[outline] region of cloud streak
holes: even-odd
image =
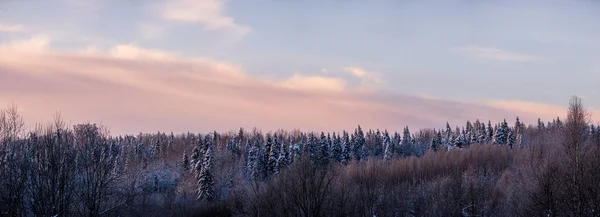
[[[107,50],[96,49],[92,52],[74,51],[70,52],[51,50],[51,39],[40,36],[26,40],[0,45],[0,103],[17,102],[29,123],[49,121],[55,111],[62,111],[63,116],[74,123],[89,121],[102,123],[111,128],[113,133],[128,133],[164,131],[186,132],[191,131],[234,130],[240,127],[249,128],[258,127],[264,130],[290,129],[295,128],[303,130],[350,130],[360,123],[365,128],[398,129],[407,125],[412,128],[433,127],[442,127],[446,121],[457,124],[478,118],[497,120],[505,118],[511,119],[521,112],[529,112],[497,104],[482,105],[380,92],[366,92],[350,86],[342,78],[296,74],[289,78],[278,80],[253,77],[234,64],[205,57],[187,57],[173,53],[145,48],[130,44],[119,45]],[[528,113],[523,119],[534,120],[538,117]],[[355,71],[358,77],[366,75]]]
[[[6,24],[0,23],[0,32],[19,32],[24,30],[24,26],[22,25],[10,24]]]
[[[535,55],[523,54],[515,53],[507,51],[494,47],[486,47],[473,45],[471,46],[467,46],[459,48],[459,51],[467,55],[477,58],[482,59],[499,61],[516,62],[531,62],[536,61],[544,59]]]
[[[246,35],[250,30],[250,28],[236,23],[234,18],[224,14],[224,0],[172,0],[167,2],[164,6],[162,13],[163,18],[176,21],[185,22],[197,22],[203,24],[206,30],[231,30],[240,35]]]

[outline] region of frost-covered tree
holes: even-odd
[[[515,144],[515,136],[513,132],[515,130],[511,130],[509,129],[508,131],[506,145],[510,148],[512,149]]]
[[[152,145],[152,151],[154,159],[160,159],[161,153],[162,152],[161,143],[160,133],[161,132],[157,133],[156,138],[154,141],[154,143]]]
[[[487,133],[486,132],[486,128],[484,123],[480,123],[479,125],[478,132],[477,143],[480,144],[485,144],[486,142]]]
[[[192,151],[191,162],[191,166],[194,168],[196,168],[196,164],[197,164],[201,161],[200,156],[201,158],[200,149],[200,148],[197,144]]]
[[[213,201],[215,196],[214,191],[214,183],[212,169],[212,146],[208,145],[204,155],[203,163],[196,169],[200,169],[198,176],[198,182],[197,199],[200,200]]]
[[[321,133],[321,138],[320,136],[319,146],[316,155],[317,153],[317,158],[319,165],[323,166],[328,165],[329,161],[329,140],[322,131]]]
[[[246,161],[246,169],[250,177],[250,179],[255,180],[261,178],[261,174],[259,168],[260,164],[259,166],[260,149],[259,144],[256,139],[255,141],[251,143],[250,139],[246,142],[252,144],[248,144],[249,148]]]
[[[403,136],[401,142],[401,147],[400,147],[402,150],[403,156],[409,156],[412,154],[412,150],[413,142],[411,134],[409,129],[407,125],[403,130]]]
[[[485,143],[491,143],[491,142],[494,137],[495,130],[492,126],[491,123],[492,122],[488,120],[487,130],[486,139]]]
[[[430,147],[434,152],[437,152],[439,149],[441,145],[442,135],[441,136],[441,131],[435,132],[435,130],[433,136],[432,141]]]
[[[384,153],[384,160],[388,161],[392,159],[393,157],[394,150],[394,146],[392,142],[391,143],[391,139],[387,130],[386,129],[383,135],[383,143],[385,148]]]
[[[458,148],[463,148],[466,144],[466,139],[464,129],[461,133],[457,126],[457,131],[456,129],[457,134],[453,143],[454,146]]]
[[[350,140],[348,132],[344,131],[343,132],[343,139],[342,137],[343,143],[343,148],[341,156],[341,162],[345,165],[349,162],[351,161],[351,157],[353,156],[353,150],[352,152],[353,145]]]
[[[537,128],[539,132],[543,132],[545,130],[544,121],[543,123],[539,117],[538,119],[538,123]]]
[[[278,134],[274,134],[272,144],[270,148],[271,149],[269,154],[268,169],[268,175],[271,175],[278,174],[278,162],[280,155],[281,147],[282,147],[277,135]]]
[[[365,156],[366,142],[364,134],[362,129],[359,124],[358,129],[356,129],[352,139],[354,150],[354,158],[357,162],[358,161],[362,160]]]
[[[188,155],[187,156],[187,151],[184,151],[183,158],[182,168],[184,172],[188,172],[190,168],[190,163]]]
[[[341,162],[343,159],[342,152],[343,150],[340,137],[334,133],[333,136],[333,141],[332,154],[333,160],[334,158],[337,162]]]
[[[292,160],[291,161],[292,156],[290,150],[293,147],[290,145],[286,145],[285,141],[281,146],[280,156],[279,156],[277,164],[278,168],[278,171],[280,171],[286,167],[291,164]]]
[[[500,126],[496,128],[496,132],[494,135],[494,144],[502,145],[506,145],[508,140],[508,136],[509,130],[506,120],[504,120],[500,125]]]

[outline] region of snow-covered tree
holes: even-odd
[[[278,167],[278,162],[280,155],[281,147],[282,147],[280,142],[279,141],[277,134],[274,134],[272,144],[270,148],[271,149],[269,155],[268,167],[268,171],[269,175],[279,174]]]
[[[183,158],[182,168],[184,172],[188,172],[190,168],[190,163],[189,158],[186,151],[184,151]]]
[[[205,152],[203,161],[201,165],[196,168],[200,170],[198,176],[198,182],[197,199],[200,200],[213,201],[215,196],[214,191],[214,183],[212,169],[212,148],[209,144]]]
[[[366,142],[364,134],[360,124],[353,135],[352,139],[354,150],[354,158],[357,162],[358,161],[362,160],[365,156]]]
[[[319,165],[325,166],[326,165],[329,163],[329,140],[322,131],[321,134],[321,138],[320,136],[319,146],[317,152],[317,158]]]
[[[343,139],[342,137],[343,143],[343,148],[341,156],[341,162],[345,165],[349,162],[351,161],[351,156],[353,156],[353,150],[352,152],[353,145],[350,140],[348,132],[344,131],[343,132]]]
[[[197,144],[192,151],[191,162],[191,166],[194,168],[196,168],[196,164],[197,164],[201,161],[200,156],[201,158],[200,149],[200,148]]]
[[[254,180],[261,178],[261,174],[259,168],[260,164],[259,166],[260,149],[259,144],[257,140],[254,140],[252,143],[249,139],[247,142],[252,144],[248,144],[249,148],[246,161],[246,169],[251,179]]]
[[[340,137],[334,133],[333,136],[333,141],[332,154],[333,160],[334,158],[337,162],[341,162],[343,160],[342,153],[343,150]]]
[[[384,160],[388,161],[392,159],[393,157],[394,150],[394,146],[388,133],[386,129],[383,136],[383,143],[385,148],[384,153]]]
[[[515,130],[511,130],[509,129],[508,131],[506,145],[510,148],[512,149],[515,144],[515,136],[513,132]]]
[[[286,145],[286,143],[284,141],[281,146],[280,156],[279,156],[277,164],[278,168],[278,171],[280,171],[286,167],[290,164],[292,160],[291,159],[292,156],[290,150],[293,147],[290,145]]]
[[[488,121],[487,130],[486,141],[484,142],[488,143],[492,143],[491,142],[494,137],[495,129],[492,127],[491,122],[492,121]]]
[[[437,134],[434,130],[434,132],[430,148],[435,152],[437,152],[439,149],[441,145],[442,135],[441,136],[441,131],[438,131]]]
[[[493,138],[494,138],[494,144],[503,145],[507,144],[508,138],[509,127],[505,119],[500,125],[500,126],[496,128],[496,131]]]

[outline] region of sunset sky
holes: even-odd
[[[522,1],[500,0],[478,1],[385,1],[295,0],[0,0],[0,105],[17,104],[28,125],[51,121],[58,110],[64,119],[72,123],[93,122],[108,126],[114,134],[163,131],[186,132],[224,131],[256,127],[264,131],[286,129],[339,131],[353,129],[359,124],[365,128],[399,130],[408,125],[411,129],[444,126],[447,120],[452,125],[462,125],[468,120],[490,120],[496,122],[506,118],[511,124],[517,115],[531,125],[539,116],[546,121],[557,116],[564,117],[570,95],[579,95],[590,110],[595,123],[600,117],[600,1]]]

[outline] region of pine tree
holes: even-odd
[[[434,130],[434,134],[432,139],[431,148],[434,152],[437,152],[439,149],[441,145],[442,136],[441,131],[438,131],[436,134]]]
[[[351,156],[353,156],[352,147],[353,144],[350,142],[349,135],[346,131],[343,131],[343,147],[344,147],[342,151],[341,162],[345,165],[347,165],[351,160]]]
[[[461,133],[457,126],[457,131],[456,129],[457,135],[456,134],[455,139],[453,145],[458,148],[463,148],[466,144],[466,138],[464,133],[464,129]]]
[[[515,137],[513,133],[513,130],[510,130],[509,128],[507,136],[507,141],[506,143],[508,147],[512,149],[515,144]]]
[[[200,160],[200,156],[201,156],[199,147],[197,144],[192,151],[192,154],[191,159],[192,157],[191,163],[191,167],[192,165],[195,169],[196,168],[196,164],[199,164]]]
[[[204,156],[203,164],[199,167],[200,171],[198,177],[198,194],[197,199],[199,200],[203,199],[207,201],[214,201],[214,183],[212,171],[212,147],[208,146]]]
[[[358,161],[362,161],[365,156],[366,142],[364,134],[362,129],[359,125],[355,132],[353,136],[354,150],[354,158]]]
[[[328,165],[329,161],[329,141],[323,132],[321,132],[321,135],[318,152],[318,158],[319,165],[323,166]]]
[[[333,141],[332,156],[337,162],[341,162],[343,160],[342,151],[343,153],[342,147],[341,140],[338,134],[337,137],[334,131],[333,138],[334,138]]]
[[[274,134],[273,139],[273,141],[270,149],[268,165],[268,175],[271,175],[278,174],[278,165],[277,165],[279,157],[280,157],[281,145],[278,138],[277,134]]]
[[[286,167],[291,163],[291,155],[289,150],[293,147],[290,145],[285,145],[285,143],[284,142],[281,146],[281,149],[279,158],[277,164],[279,173],[280,171]]]
[[[385,148],[384,153],[384,160],[388,161],[392,159],[393,157],[394,150],[394,146],[391,141],[390,137],[386,129],[383,136],[383,143]]]
[[[492,121],[488,121],[487,132],[486,140],[485,143],[491,143],[491,142],[494,137],[495,129],[492,127],[491,122]]]
[[[312,163],[316,163],[320,160],[318,156],[319,154],[319,142],[315,134],[314,133],[310,133],[307,144],[308,148],[307,150]]]
[[[494,136],[494,144],[502,145],[506,145],[508,141],[508,133],[509,129],[506,120],[504,120],[496,130],[496,132]]]
[[[542,132],[545,131],[544,121],[543,123],[539,117],[538,119],[538,123],[537,127],[538,131]]]
[[[256,180],[260,178],[261,174],[259,168],[260,164],[259,166],[260,149],[258,140],[256,140],[250,144],[248,144],[249,148],[246,163],[246,169],[251,179],[252,180]],[[250,143],[249,139],[246,143]]]
[[[190,162],[186,151],[184,151],[183,160],[182,166],[184,173],[188,172],[190,168]]]
[[[401,142],[401,148],[404,155],[405,156],[410,156],[412,153],[412,140],[410,131],[408,127],[409,126],[406,126],[403,131],[403,136]]]

